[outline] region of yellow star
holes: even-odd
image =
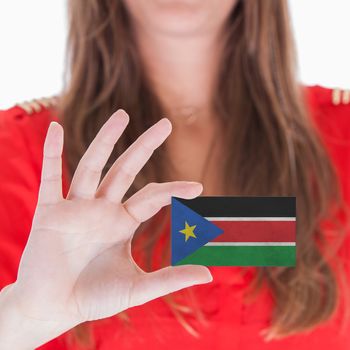
[[[185,222],[185,227],[184,229],[179,231],[180,232],[184,234],[186,236],[185,241],[187,241],[189,237],[193,237],[196,238],[196,236],[193,231],[195,229],[196,225],[191,226],[190,227],[186,221]]]

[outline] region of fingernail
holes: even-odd
[[[172,124],[168,118],[165,117],[163,118],[157,123],[167,125],[167,126],[171,131],[172,127]]]
[[[213,281],[213,277],[211,273],[208,271],[208,277],[207,282],[212,282]]]
[[[213,281],[213,279],[212,275],[209,270],[208,268],[202,268],[202,275],[200,279],[196,281],[199,283],[208,283]]]
[[[188,184],[193,185],[198,185],[202,186],[202,183],[194,181],[187,181]]]
[[[212,282],[213,281],[213,277],[211,275],[206,278],[199,281],[197,282],[203,284]]]
[[[51,135],[53,135],[53,137],[58,137],[56,136],[60,135],[61,131],[59,127],[60,125],[59,123],[55,121],[51,121],[49,125],[49,128],[48,129]]]
[[[112,114],[111,118],[115,118],[119,120],[120,121],[128,122],[129,120],[129,116],[124,110],[120,109],[118,110]]]
[[[192,186],[195,190],[200,192],[200,194],[203,190],[203,185],[201,183],[197,182],[188,182],[189,185]]]
[[[49,127],[50,129],[57,126],[58,125],[60,125],[55,121],[51,121],[49,125]]]

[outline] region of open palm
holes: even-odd
[[[147,130],[118,158],[100,183],[101,174],[115,144],[127,125],[129,118],[124,111],[118,110],[108,120],[100,130],[80,161],[73,177],[67,197],[62,197],[62,172],[63,128],[56,122],[51,123],[45,141],[42,174],[38,200],[28,241],[22,256],[14,289],[18,303],[24,315],[43,322],[55,322],[59,333],[85,321],[103,318],[169,293],[192,285],[211,281],[211,275],[207,267],[192,265],[174,267],[170,266],[154,272],[147,273],[137,266],[131,255],[131,241],[134,233],[140,223],[149,219],[164,206],[170,204],[171,196],[190,198],[198,196],[202,190],[202,185],[198,183],[179,181],[163,183],[149,183],[122,204],[122,199],[138,173],[151,156],[154,150],[162,144],[171,131],[171,123],[164,118]]]

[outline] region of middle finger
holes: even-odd
[[[105,196],[110,200],[114,202],[120,202],[137,175],[151,156],[156,148],[162,144],[171,132],[172,127],[170,122],[167,118],[163,118],[143,133],[138,138],[115,162],[109,170],[102,181],[97,191],[96,196]]]
[[[115,144],[121,135],[128,123],[130,117],[123,110],[119,110],[113,114],[101,128],[81,159],[74,174],[67,198],[67,199],[76,198],[81,198],[90,199],[94,198],[101,176],[102,171],[113,149]]]

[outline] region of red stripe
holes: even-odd
[[[224,230],[224,233],[218,236],[213,242],[296,242],[296,221],[211,221],[211,222]]]

